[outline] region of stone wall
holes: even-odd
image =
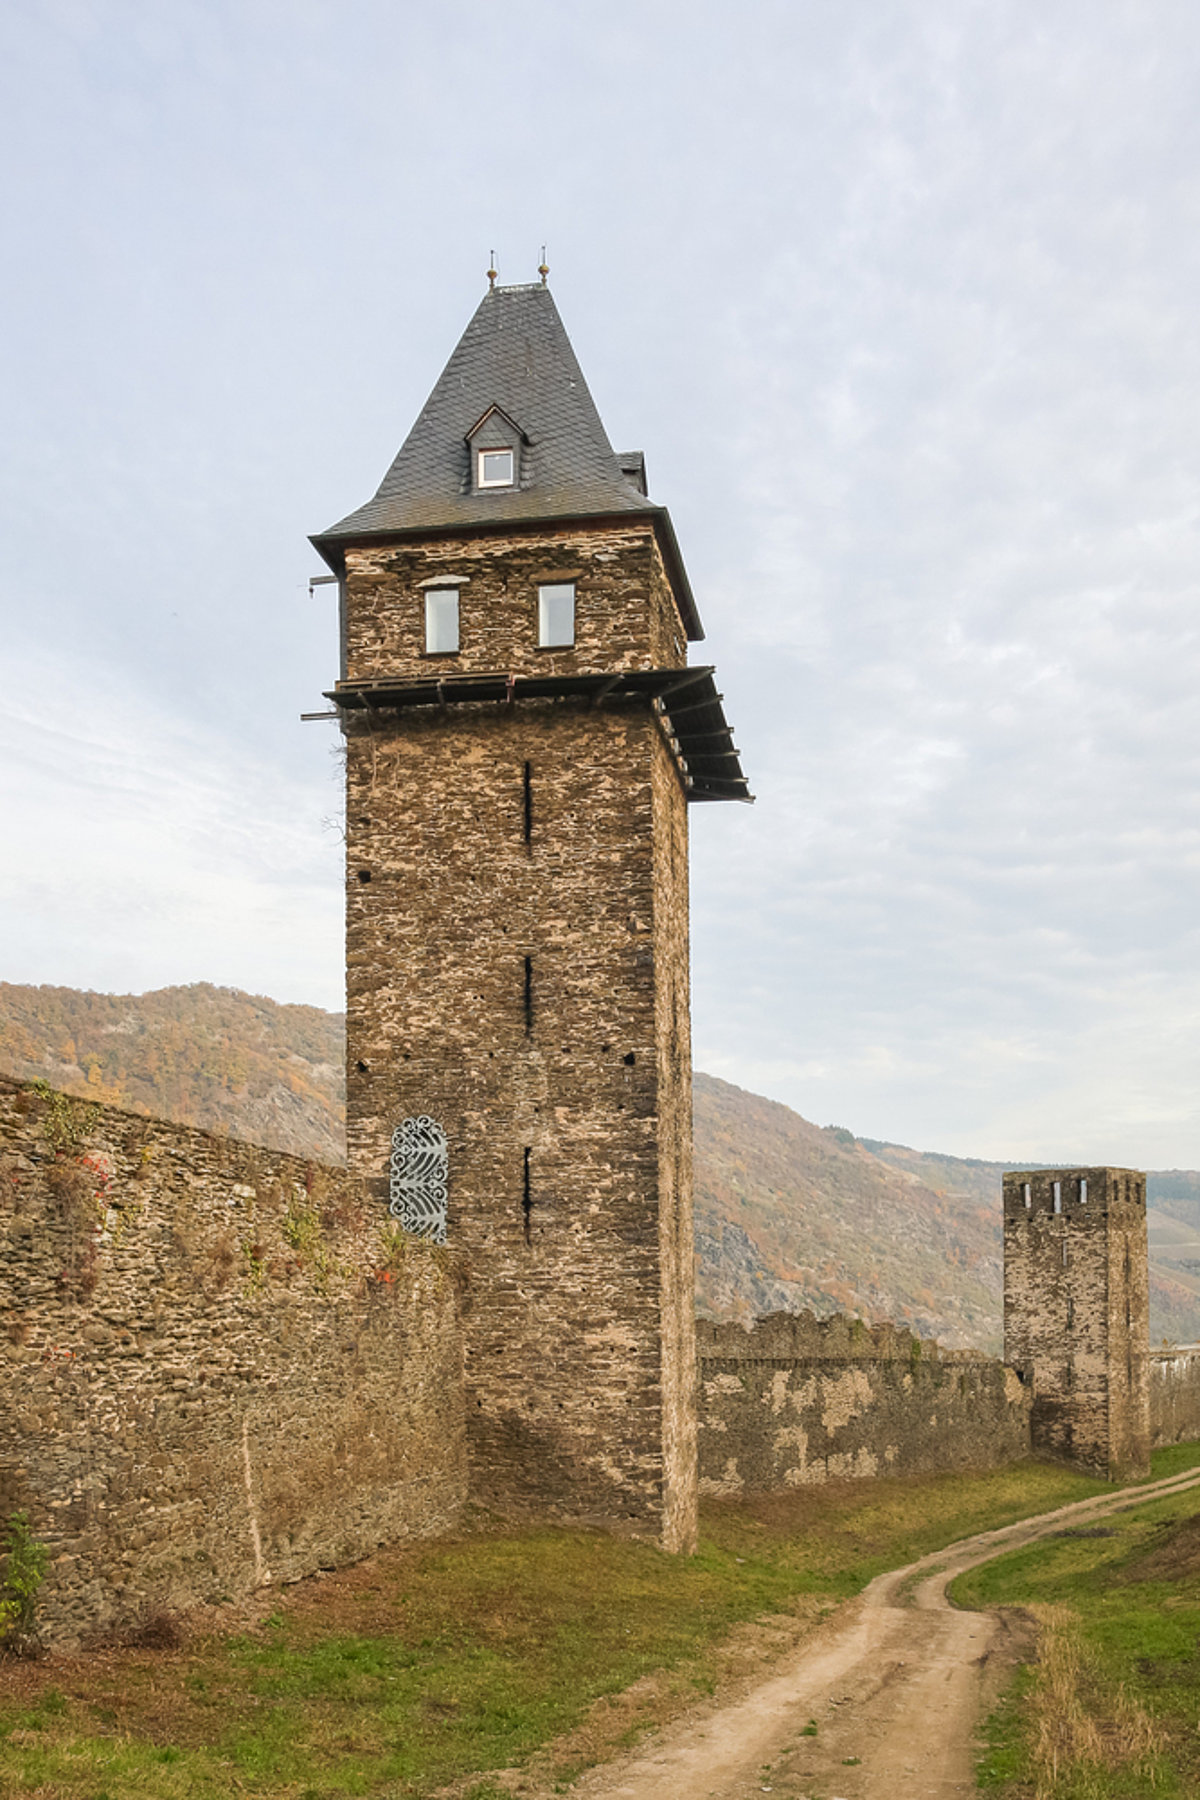
[[[382,1211],[347,1173],[155,1120],[0,1082],[0,1517],[24,1508],[52,1554],[41,1611],[49,1638],[59,1643],[163,1609],[175,1610],[354,1560],[386,1542],[451,1526],[464,1497],[465,1467],[458,1282],[452,1255],[390,1231]]]
[[[774,1313],[749,1327],[698,1320],[700,1488],[708,1495],[771,1491],[834,1480],[995,1466],[1029,1454],[1030,1400],[1015,1372],[971,1352],[948,1352],[889,1325],[869,1327],[841,1316],[819,1322],[810,1314]]]
[[[1200,1441],[1200,1347],[1187,1346],[1151,1351],[1149,1361],[1149,1398],[1151,1441],[1155,1448],[1177,1443]]]

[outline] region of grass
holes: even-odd
[[[950,1587],[954,1601],[969,1607],[1026,1606],[1040,1622],[1038,1662],[1021,1673],[987,1723],[978,1787],[996,1800],[1179,1800],[1200,1794],[1200,1489],[1110,1516],[1099,1523],[1104,1535],[1051,1537],[961,1575]],[[1200,1462],[1200,1446],[1184,1446],[1156,1455],[1154,1475],[1161,1477]]]
[[[270,1593],[258,1624],[194,1639],[180,1650],[111,1650],[40,1664],[0,1664],[0,1795],[54,1800],[207,1800],[248,1794],[271,1800],[325,1800],[358,1795],[414,1800],[452,1782],[479,1800],[499,1792],[485,1772],[527,1763],[551,1742],[550,1775],[560,1780],[716,1686],[721,1677],[792,1640],[822,1609],[859,1590],[873,1576],[964,1536],[1097,1492],[1105,1484],[1032,1462],[978,1475],[853,1483],[707,1506],[699,1555],[672,1559],[649,1546],[582,1531],[476,1529],[456,1539],[388,1551],[350,1570]]]

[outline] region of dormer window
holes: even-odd
[[[513,487],[515,477],[515,453],[511,447],[480,449],[477,453],[477,486],[482,489]]]
[[[492,404],[466,434],[465,440],[468,453],[471,491],[476,494],[505,489],[516,489],[522,480],[522,450],[530,441],[520,426],[498,405]]]

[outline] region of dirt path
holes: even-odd
[[[975,1734],[983,1705],[991,1700],[1025,1645],[1003,1616],[952,1609],[945,1592],[949,1580],[966,1569],[1042,1536],[1200,1485],[1200,1470],[1099,1496],[961,1542],[872,1582],[857,1599],[839,1608],[761,1684],[733,1702],[691,1712],[624,1760],[590,1771],[571,1790],[585,1800],[733,1800],[764,1793],[795,1800],[963,1800],[974,1795]]]

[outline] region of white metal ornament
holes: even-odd
[[[391,1143],[389,1213],[398,1219],[405,1231],[443,1245],[447,1240],[448,1147],[445,1130],[427,1114],[403,1120],[393,1132]]]

